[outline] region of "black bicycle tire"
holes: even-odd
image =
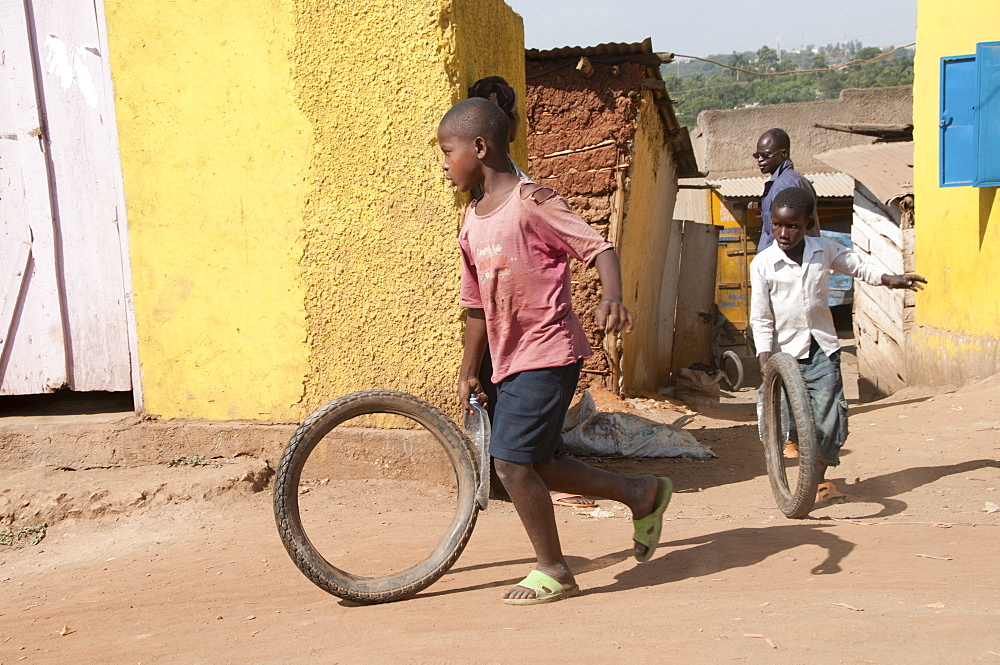
[[[734,391],[740,390],[745,384],[745,371],[742,358],[733,349],[727,349],[722,355],[719,362],[720,368],[723,374],[723,378],[729,390]],[[727,360],[735,365],[735,378],[732,378],[727,370]]]
[[[770,358],[764,369],[761,389],[764,393],[761,423],[761,440],[764,446],[767,470],[773,494],[780,510],[787,518],[798,519],[806,517],[814,506],[819,479],[818,467],[819,459],[818,443],[812,411],[811,402],[799,364],[791,355],[784,353],[774,353]],[[798,433],[798,477],[794,488],[789,487],[788,480],[783,461],[784,434],[781,430],[780,395],[783,385]]]
[[[430,403],[406,393],[386,390],[366,390],[343,396],[329,402],[310,415],[296,430],[285,449],[276,470],[273,498],[275,518],[282,543],[295,564],[306,577],[320,588],[340,598],[361,604],[377,604],[409,598],[439,579],[457,560],[471,537],[478,513],[475,497],[478,475],[470,444],[450,418]],[[319,441],[337,426],[354,417],[377,413],[391,413],[411,418],[432,433],[444,449],[455,470],[458,494],[456,513],[444,536],[432,552],[417,564],[395,574],[378,577],[361,577],[339,569],[329,563],[311,543],[303,527],[298,504],[298,485],[306,460]]]

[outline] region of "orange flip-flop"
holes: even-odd
[[[553,505],[581,508],[589,508],[597,506],[596,502],[581,495],[569,493],[551,493],[551,498]]]
[[[784,445],[783,452],[783,457],[789,459],[800,458],[799,450],[796,442],[789,440],[788,439]]]
[[[838,491],[833,482],[827,481],[818,485],[817,489],[816,502],[818,503],[840,499],[844,499],[848,496]]]

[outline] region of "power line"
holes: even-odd
[[[898,51],[915,45],[915,42],[898,47],[869,59],[856,59],[835,66],[824,68],[817,68],[779,72],[760,72],[746,69],[730,65],[713,60],[696,56],[673,53],[674,58],[685,58],[697,60],[710,63],[731,70],[757,76],[772,77],[798,74],[834,71],[845,68],[854,64],[874,62],[892,55]]]

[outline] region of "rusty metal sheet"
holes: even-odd
[[[832,167],[850,175],[863,184],[884,203],[908,194],[913,194],[913,142],[891,142],[837,149],[818,154],[817,158]]]

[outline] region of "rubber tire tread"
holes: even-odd
[[[471,444],[450,418],[435,406],[407,393],[385,390],[365,390],[334,399],[312,413],[295,431],[284,451],[277,468],[273,493],[274,514],[282,543],[295,564],[306,577],[320,588],[340,598],[361,604],[378,604],[409,598],[439,579],[457,560],[471,537],[478,513],[475,497],[478,475]],[[446,535],[424,560],[394,575],[379,577],[359,577],[334,567],[314,548],[304,531],[298,507],[299,480],[308,457],[319,441],[337,426],[356,416],[383,413],[397,414],[413,419],[433,434],[445,450],[456,472],[458,509]]]
[[[818,467],[819,459],[818,443],[809,394],[798,361],[787,353],[774,353],[764,368],[761,389],[764,393],[763,408],[761,423],[761,438],[765,451],[765,459],[772,491],[780,510],[787,518],[800,519],[806,517],[814,506],[819,479]],[[789,487],[783,461],[784,436],[781,426],[780,398],[782,384],[787,395],[792,417],[795,421],[798,432],[798,477],[795,488]]]

